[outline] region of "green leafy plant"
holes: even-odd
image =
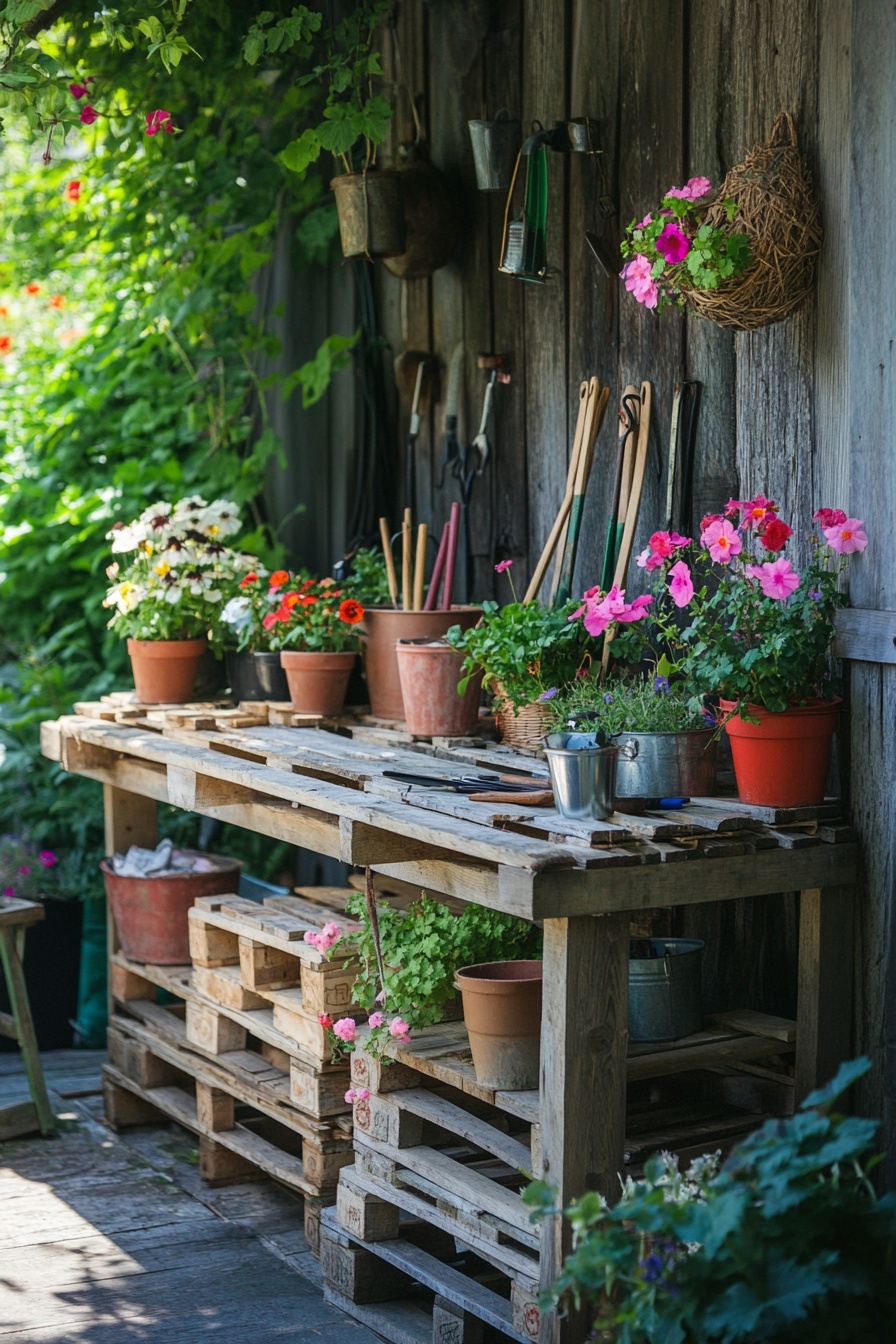
[[[622,254],[627,260],[622,272],[626,287],[646,308],[661,310],[670,305],[683,306],[688,289],[714,290],[744,273],[750,262],[749,236],[734,228],[738,208],[732,199],[721,202],[727,222],[723,228],[706,219],[712,185],[706,177],[694,177],[681,188],[672,188],[664,197],[658,211],[630,224],[621,245]]]
[[[691,695],[684,682],[671,680],[668,675],[645,676],[614,676],[601,683],[592,676],[579,679],[550,701],[553,729],[565,729],[569,720],[583,714],[589,714],[589,721],[581,723],[584,731],[598,726],[604,734],[613,735],[623,732],[662,733],[695,731],[716,723],[715,715],[704,711],[701,697]]]
[[[351,569],[345,583],[352,596],[366,607],[392,606],[386,566],[382,551],[370,548],[358,548],[351,558]]]
[[[483,602],[481,620],[474,628],[464,631],[456,626],[447,631],[446,641],[465,655],[463,666],[465,675],[458,688],[462,695],[471,676],[481,670],[498,700],[518,708],[544,697],[552,689],[571,682],[582,667],[588,665],[587,638],[581,624],[570,619],[577,607],[572,602],[557,608],[547,607],[536,601],[526,604],[514,602],[503,607],[494,602]]]
[[[568,1296],[589,1307],[596,1329],[606,1331],[616,1344],[878,1344],[892,1336],[896,1312],[896,1194],[877,1200],[868,1174],[876,1161],[869,1155],[878,1123],[836,1113],[836,1101],[871,1065],[864,1058],[842,1066],[832,1083],[809,1096],[792,1119],[769,1121],[737,1147],[721,1167],[714,1158],[697,1159],[683,1176],[668,1155],[648,1160],[643,1180],[626,1182],[620,1201],[611,1209],[598,1194],[587,1194],[565,1211],[573,1227],[573,1249],[543,1305],[553,1305]],[[551,1187],[537,1182],[523,1196],[540,1218],[556,1212]]]

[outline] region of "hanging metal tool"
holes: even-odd
[[[689,535],[693,524],[693,475],[698,411],[702,384],[696,381],[684,381],[675,386],[672,410],[669,456],[666,481],[665,526],[668,531],[675,524],[682,532]]]
[[[547,146],[551,143],[553,132],[547,132],[539,122],[534,122],[536,129],[524,143],[517,158],[506,204],[499,271],[535,283],[543,283],[548,272],[546,242],[547,211],[548,207]],[[526,158],[526,176],[522,207],[514,206],[514,193],[522,159]]]

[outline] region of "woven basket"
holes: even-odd
[[[541,702],[534,702],[516,709],[507,701],[499,702],[495,706],[495,722],[502,741],[507,745],[522,750],[531,751],[542,748],[542,741],[551,717],[551,708],[549,704]]]
[[[724,228],[728,221],[722,202],[732,198],[739,207],[732,228],[748,234],[752,263],[743,275],[712,290],[683,289],[687,302],[700,315],[724,327],[753,331],[779,322],[804,303],[814,287],[816,263],[822,239],[819,207],[807,162],[798,147],[793,119],[788,112],[779,113],[767,140],[754,146],[742,162],[729,171],[714,203],[707,208],[706,221]]]

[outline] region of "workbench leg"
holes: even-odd
[[[563,1207],[588,1190],[600,1191],[612,1204],[620,1198],[624,1155],[628,1018],[629,914],[618,913],[544,921],[544,992],[541,1049],[541,1134],[545,1180],[555,1188]],[[543,1287],[553,1283],[572,1244],[569,1226],[557,1216],[542,1224],[541,1277]],[[582,1344],[591,1321],[588,1309],[580,1313],[571,1308],[560,1320],[544,1316],[538,1344]]]
[[[852,1057],[854,905],[854,890],[850,887],[833,887],[822,889],[807,889],[800,892],[800,913],[795,1092],[797,1106],[807,1094],[833,1077],[841,1063]]]
[[[158,840],[158,805],[155,800],[105,784],[103,788],[105,835],[105,853],[108,858],[115,853],[124,853],[133,844],[153,849]],[[107,906],[107,962],[111,962],[111,958],[119,949],[119,941],[114,919]],[[113,1013],[110,976],[110,984],[108,1008],[110,1021]]]
[[[27,1079],[42,1135],[49,1136],[56,1131],[56,1121],[46,1088],[21,960],[23,943],[17,935],[25,930],[2,928],[0,932],[0,959]]]

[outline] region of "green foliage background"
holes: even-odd
[[[145,50],[106,40],[91,3],[66,6],[61,23],[24,52],[30,64],[3,63],[2,37],[11,6],[0,6],[0,108],[6,123],[0,150],[0,334],[12,337],[12,351],[0,359],[0,740],[6,753],[0,776],[0,823],[61,854],[63,883],[74,895],[94,891],[102,838],[99,790],[95,784],[66,777],[39,756],[38,723],[69,711],[73,702],[130,684],[122,642],[107,630],[102,602],[110,522],[135,516],[150,500],[193,492],[237,499],[250,523],[241,543],[273,564],[283,557],[257,503],[266,460],[281,447],[267,424],[256,363],[277,350],[257,313],[253,280],[270,255],[275,233],[287,212],[296,218],[295,257],[306,266],[328,261],[337,226],[321,174],[290,172],[276,156],[306,125],[319,119],[322,93],[312,85],[297,88],[293,63],[308,58],[301,46],[255,68],[246,64],[241,47],[260,6],[241,0],[223,6],[206,0],[171,6],[122,5],[116,22],[136,21],[151,8],[179,10],[179,35],[200,53],[169,72]],[[292,375],[283,391],[308,403],[324,392],[331,369],[350,359],[351,337],[333,337],[310,365]],[[59,86],[59,72],[95,77],[88,100],[104,113],[92,126],[72,129],[80,104]],[[51,69],[57,81],[32,102],[26,84],[7,90],[7,73]],[[144,116],[159,107],[170,111],[179,134],[146,137]],[[275,847],[264,841],[254,870],[269,870]],[[66,183],[80,181],[80,201],[66,200]],[[279,18],[292,6],[267,6]],[[51,125],[54,105],[65,124]]]

